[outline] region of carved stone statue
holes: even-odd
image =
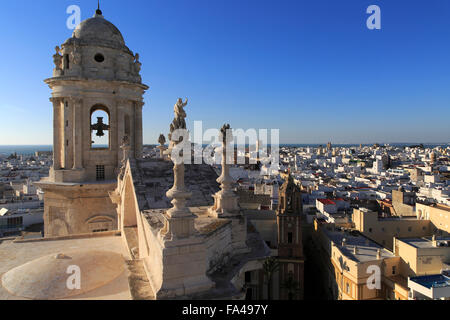
[[[78,46],[74,46],[73,51],[71,53],[72,60],[75,65],[77,65],[81,64],[81,54],[80,50]]]
[[[53,59],[55,66],[54,72],[54,76],[58,76],[61,75],[62,71],[62,60],[63,58],[61,54],[60,53],[61,50],[60,50],[59,46],[56,46],[55,49],[56,53],[53,55]]]
[[[120,147],[123,151],[123,158],[121,163],[120,174],[120,179],[122,179],[125,173],[126,165],[126,163],[129,157],[129,153],[130,147],[129,139],[128,135],[125,135],[122,140]]]
[[[195,231],[194,224],[194,219],[195,217],[186,206],[186,201],[191,197],[191,193],[186,188],[184,180],[184,165],[182,151],[178,154],[182,158],[175,160],[171,154],[174,147],[183,141],[181,135],[179,140],[173,140],[173,135],[176,130],[181,129],[186,130],[186,126],[185,119],[187,115],[184,109],[188,102],[187,98],[184,104],[180,97],[174,107],[174,119],[170,127],[171,132],[169,136],[171,140],[166,154],[169,155],[170,160],[174,161],[173,173],[174,171],[174,183],[172,188],[166,192],[166,196],[172,200],[173,207],[166,212],[167,219],[165,228],[161,231],[160,235],[166,240],[172,241],[177,239],[190,237]]]
[[[163,159],[164,159],[164,152],[166,149],[167,148],[163,145],[166,143],[166,139],[164,135],[162,134],[160,134],[158,141],[160,145],[160,146],[156,147],[160,150],[160,158]]]
[[[135,81],[139,83],[143,80],[142,79],[140,75],[141,67],[142,65],[139,60],[139,55],[137,52],[134,57],[134,60],[131,65],[131,73],[134,80]]]
[[[172,132],[176,129],[186,129],[186,124],[185,120],[186,116],[187,116],[185,111],[184,108],[188,103],[187,97],[184,103],[181,98],[179,98],[174,106],[174,111],[175,117],[171,127],[171,132]]]
[[[174,144],[177,144],[182,141],[182,137],[177,141],[173,141],[172,139],[172,135],[175,130],[180,129],[186,129],[186,123],[185,119],[187,116],[184,107],[187,105],[188,101],[187,97],[184,103],[181,98],[178,98],[177,102],[174,106],[174,119],[171,124],[170,127],[170,132],[168,135],[171,144],[169,147],[170,150],[172,148]]]
[[[159,142],[162,147],[166,142],[165,136],[162,134],[161,133],[158,140],[158,144]]]
[[[138,53],[136,53],[135,56],[135,60],[134,64],[135,72],[138,76],[140,72],[141,71],[141,67],[142,65],[139,60],[140,57]]]
[[[183,102],[181,98],[178,98],[177,102],[174,107],[174,111],[175,115],[176,118],[180,118],[185,119],[186,117],[187,116],[185,111],[184,108],[188,103],[188,101],[187,97],[184,103]]]

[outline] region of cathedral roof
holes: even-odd
[[[125,269],[125,262],[123,257],[120,253],[100,250],[78,249],[62,253],[55,253],[41,257],[14,268],[4,274],[1,280],[1,285],[11,294],[17,297],[40,300],[47,299],[63,299],[83,294],[94,290],[104,286],[119,277]],[[69,267],[77,266],[80,272],[81,280],[81,287],[72,289],[67,286],[68,279],[73,270],[68,273]],[[38,245],[36,241],[34,251]]]
[[[76,28],[73,33],[72,37],[81,40],[84,44],[99,45],[104,45],[110,47],[118,48],[125,47],[125,42],[123,37],[121,33],[117,27],[107,20],[100,14],[96,13],[94,17],[88,19],[81,22]]]
[[[140,159],[136,165],[132,165],[133,179],[140,210],[172,208],[171,199],[167,198],[166,193],[173,185],[173,163],[170,161],[161,161],[158,159]],[[220,190],[217,181],[218,176],[212,167],[206,164],[185,164],[185,183],[186,187],[192,194],[186,205],[189,207],[209,206],[213,204],[213,200],[212,195]]]

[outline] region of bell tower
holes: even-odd
[[[301,217],[303,210],[301,190],[295,183],[290,173],[288,173],[287,177],[279,192],[279,204],[277,212],[278,238],[278,248],[280,295],[281,300],[303,299],[304,267],[303,249],[302,238]]]
[[[107,193],[114,190],[123,155],[120,147],[123,140],[128,142],[130,160],[141,158],[143,141],[142,122],[143,95],[148,88],[141,80],[139,54],[135,54],[127,47],[120,31],[110,22],[103,17],[99,8],[93,17],[82,22],[77,26],[71,37],[60,46],[55,47],[53,76],[45,81],[52,91],[51,101],[53,105],[53,164],[47,179],[40,182],[41,188],[45,191],[44,206],[45,236],[52,236],[113,230],[117,229],[117,213]]]

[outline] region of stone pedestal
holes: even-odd
[[[183,105],[180,98],[174,108],[175,118],[171,126],[170,142],[168,150],[164,152],[161,147],[161,153],[167,154],[174,163],[173,171],[174,173],[174,185],[165,195],[172,200],[173,207],[167,211],[163,216],[165,220],[164,227],[160,230],[157,238],[161,249],[162,266],[161,279],[153,282],[160,288],[154,288],[157,299],[167,299],[185,296],[206,291],[212,288],[215,284],[206,276],[207,266],[207,250],[205,246],[204,239],[195,229],[194,222],[196,217],[186,206],[186,201],[191,197],[191,193],[186,189],[184,181],[184,163],[177,161],[171,157],[172,150],[178,144],[182,142],[181,139],[177,141],[173,140],[172,133],[177,129],[186,129],[184,117],[187,117],[182,108],[187,104],[187,100]]]
[[[162,280],[159,289],[155,290],[157,299],[165,299],[182,298],[194,294],[208,291],[216,285],[206,276],[207,268],[206,262],[207,260],[207,251],[202,237],[189,237],[191,238],[180,239],[176,241],[161,241],[162,250],[161,255],[163,268],[162,271]]]
[[[186,206],[186,201],[190,198],[191,194],[185,187],[184,182],[184,163],[179,164],[175,164],[173,169],[174,173],[174,185],[166,194],[167,198],[172,198],[173,207],[166,212],[166,217],[167,221],[165,227],[161,233],[165,240],[175,240],[189,237],[195,233],[194,222],[195,217]]]
[[[210,213],[216,218],[223,217],[227,217],[235,215],[240,215],[240,209],[238,203],[238,198],[233,189],[231,185],[234,181],[229,174],[229,166],[226,162],[226,151],[223,151],[222,164],[222,172],[221,176],[217,180],[217,182],[220,183],[221,190],[214,195],[213,194],[214,202],[214,206],[210,209]]]
[[[213,194],[214,204],[209,210],[209,215],[215,218],[219,218],[230,219],[232,222],[232,241],[233,253],[239,254],[249,252],[249,249],[246,244],[247,230],[247,222],[240,209],[238,202],[238,197],[235,193],[232,187],[233,180],[229,173],[229,165],[227,162],[227,149],[226,151],[227,141],[226,134],[227,130],[231,130],[229,125],[224,125],[221,131],[222,133],[222,171],[221,176],[216,180],[220,184],[221,190],[214,195]]]
[[[234,181],[229,173],[229,163],[226,161],[232,161],[232,159],[228,160],[227,157],[227,139],[232,139],[232,136],[227,137],[227,133],[230,134],[231,130],[230,125],[224,125],[221,130],[222,144],[222,159],[221,163],[222,167],[222,171],[221,176],[216,180],[220,184],[221,190],[214,195],[213,194],[214,202],[214,206],[210,210],[210,214],[216,218],[223,217],[227,217],[227,218],[231,216],[240,215],[240,209],[238,203],[238,198],[233,189],[232,185]]]
[[[160,231],[159,240],[161,244],[162,250],[161,254],[163,267],[161,288],[157,291],[156,295],[157,299],[169,299],[177,297],[181,297],[210,290],[215,285],[206,275],[207,267],[206,263],[207,259],[207,251],[205,247],[203,238],[196,236],[196,231],[194,225],[195,217],[186,206],[186,201],[192,194],[186,190],[184,183],[184,164],[176,164],[174,167],[174,186],[166,193],[167,197],[172,198],[173,207],[167,211],[164,217],[166,219],[164,228]]]

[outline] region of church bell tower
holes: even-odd
[[[278,255],[279,267],[280,299],[285,300],[292,300],[303,299],[304,265],[301,220],[302,212],[303,214],[302,196],[300,188],[295,183],[292,177],[289,173],[279,192],[279,204],[277,212],[278,238]]]
[[[148,87],[142,83],[140,73],[141,65],[138,54],[134,54],[126,45],[122,35],[117,28],[103,17],[99,8],[93,17],[82,22],[77,26],[71,37],[60,46],[55,48],[53,76],[45,81],[52,91],[51,101],[53,105],[53,164],[47,179],[40,182],[40,186],[45,192],[44,201],[45,211],[44,216],[45,236],[55,236],[113,230],[117,230],[117,213],[107,193],[115,189],[123,155],[121,148],[122,143],[127,143],[130,160],[141,158],[143,141],[142,120],[143,96]]]

